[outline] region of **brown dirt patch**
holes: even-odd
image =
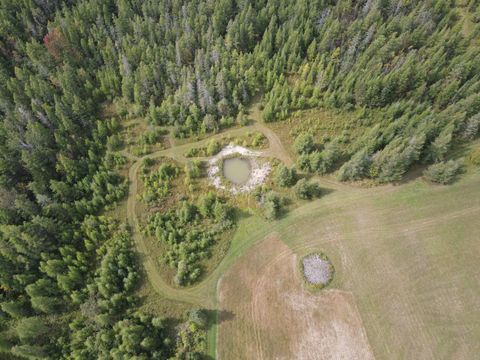
[[[237,262],[222,279],[219,288],[221,313],[218,340],[218,358],[222,360],[235,359],[374,359],[353,296],[347,292],[336,290],[330,290],[314,293],[304,289],[296,265],[297,257],[277,236],[270,236],[254,247]]]

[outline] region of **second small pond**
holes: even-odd
[[[236,158],[231,158],[223,160],[223,174],[228,180],[237,185],[241,185],[247,182],[250,176],[251,169],[251,165],[250,160],[244,158],[234,157]]]

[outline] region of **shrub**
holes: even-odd
[[[194,157],[199,156],[200,152],[200,149],[198,148],[191,148],[187,150],[185,154],[185,157],[189,158],[190,157]]]
[[[185,260],[180,260],[178,263],[177,268],[177,272],[174,278],[175,283],[180,286],[184,284],[185,282],[185,280],[184,279],[187,273],[187,266]]]
[[[262,145],[266,139],[262,132],[258,132],[256,133],[255,133],[251,143],[253,147],[257,147]]]
[[[249,120],[245,113],[244,113],[241,111],[240,111],[237,116],[237,121],[241,126],[245,126],[249,124]]]
[[[339,181],[358,180],[362,178],[367,172],[371,164],[371,160],[369,155],[365,150],[361,150],[354,155],[350,160],[341,167],[337,176]]]
[[[309,182],[305,179],[300,179],[295,186],[295,191],[296,195],[298,198],[307,200],[320,196],[321,192],[321,190],[318,184],[318,183]]]
[[[142,167],[143,167],[147,168],[152,166],[155,162],[155,160],[153,158],[147,157],[142,160]]]
[[[221,147],[220,143],[218,141],[214,140],[210,140],[207,146],[206,151],[208,156],[211,156],[216,154],[220,151]]]
[[[448,160],[450,161],[436,163],[428,167],[424,172],[424,176],[430,181],[436,183],[443,184],[447,184],[452,183],[455,179],[456,175],[460,172],[462,165],[461,161]]]
[[[312,171],[310,155],[308,154],[302,154],[297,158],[297,162],[296,163],[299,169],[306,172],[310,172]]]
[[[194,178],[192,179],[201,177],[201,163],[198,161],[191,161],[193,162],[188,162],[185,166],[185,171],[188,175],[188,177],[192,178]]]
[[[127,161],[126,157],[122,155],[117,153],[107,152],[105,158],[105,162],[106,166],[110,169],[118,168],[122,168],[127,162]]]
[[[297,154],[301,154],[310,153],[315,150],[315,144],[313,138],[313,136],[309,133],[303,133],[298,136],[297,137],[293,145],[294,150]]]
[[[148,130],[144,132],[141,136],[140,142],[143,144],[152,145],[156,143],[161,140],[161,136],[166,134],[169,132],[164,129],[154,129],[152,130]]]
[[[277,219],[280,213],[282,205],[282,201],[279,195],[273,192],[270,192],[266,194],[263,206],[264,211],[264,215],[267,220],[273,220]]]
[[[318,153],[314,153],[310,155],[310,161],[312,170],[320,174],[325,174],[331,171],[334,167],[334,166],[341,156],[341,151],[339,146],[336,141],[331,141],[325,148],[321,153],[316,156],[314,156]]]
[[[197,325],[201,328],[205,328],[208,324],[208,319],[206,313],[201,309],[194,309],[190,311],[189,310],[188,316],[189,320]]]
[[[288,167],[282,164],[277,167],[275,178],[275,181],[279,186],[284,187],[288,187],[292,186],[296,183],[297,179],[297,174],[294,168],[293,167],[289,169]]]

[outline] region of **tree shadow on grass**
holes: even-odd
[[[235,207],[234,212],[234,218],[237,223],[241,220],[248,218],[252,215],[249,211],[244,210],[238,207]]]
[[[320,195],[316,198],[312,200],[320,199],[336,191],[335,189],[331,188],[327,188],[323,186],[321,186],[320,193]]]
[[[393,183],[395,185],[401,185],[409,183],[415,181],[419,179],[423,176],[424,171],[428,166],[424,164],[415,164],[403,175],[402,179],[398,181]]]
[[[207,321],[206,331],[210,330],[215,325],[217,326],[222,323],[234,319],[235,315],[233,312],[227,310],[207,309],[202,309],[202,311],[207,317],[208,323]],[[205,354],[200,358],[203,360],[214,360],[214,357],[209,355]]]
[[[209,330],[212,326],[217,325],[217,326],[224,322],[227,322],[232,320],[235,318],[235,314],[231,311],[227,310],[205,309],[204,312],[206,314],[208,321],[207,327]]]
[[[323,186],[320,186],[320,191],[318,195],[313,196],[309,199],[303,199],[295,198],[295,200],[288,198],[283,198],[283,205],[280,209],[277,218],[274,220],[280,220],[288,216],[291,212],[297,210],[298,206],[293,208],[293,209],[288,207],[292,205],[296,202],[301,201],[307,203],[314,202],[321,199],[338,190],[331,188],[327,188]],[[301,202],[300,206],[303,206]]]

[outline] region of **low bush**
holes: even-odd
[[[426,179],[432,182],[442,184],[448,184],[452,183],[455,179],[456,175],[461,171],[462,165],[461,161],[448,160],[450,161],[436,163],[430,166],[424,171],[424,175]]]
[[[275,176],[275,180],[276,184],[282,187],[290,187],[294,185],[296,183],[297,179],[297,174],[295,168],[289,168],[286,166],[282,164],[280,164],[277,168]]]
[[[185,166],[185,172],[191,179],[200,178],[202,175],[202,163],[197,160],[193,160],[195,161],[188,162]]]
[[[207,146],[206,150],[207,156],[212,156],[216,154],[221,150],[221,146],[219,142],[215,140],[210,140]]]
[[[277,194],[271,191],[265,195],[263,205],[263,211],[264,215],[267,220],[274,220],[278,218],[281,212],[281,207],[282,209],[283,203],[282,198]]]
[[[298,135],[293,145],[294,151],[298,154],[303,154],[310,153],[315,150],[315,146],[316,147],[314,142],[313,137],[310,133],[301,133],[303,134]]]
[[[310,182],[309,182],[305,179],[300,179],[297,183],[294,188],[296,196],[301,199],[308,200],[309,200],[315,197],[319,197],[321,193],[320,185],[319,187],[318,183]]]
[[[206,328],[208,324],[208,318],[204,310],[200,309],[193,309],[188,312],[188,317],[190,321],[194,323],[201,328]]]

